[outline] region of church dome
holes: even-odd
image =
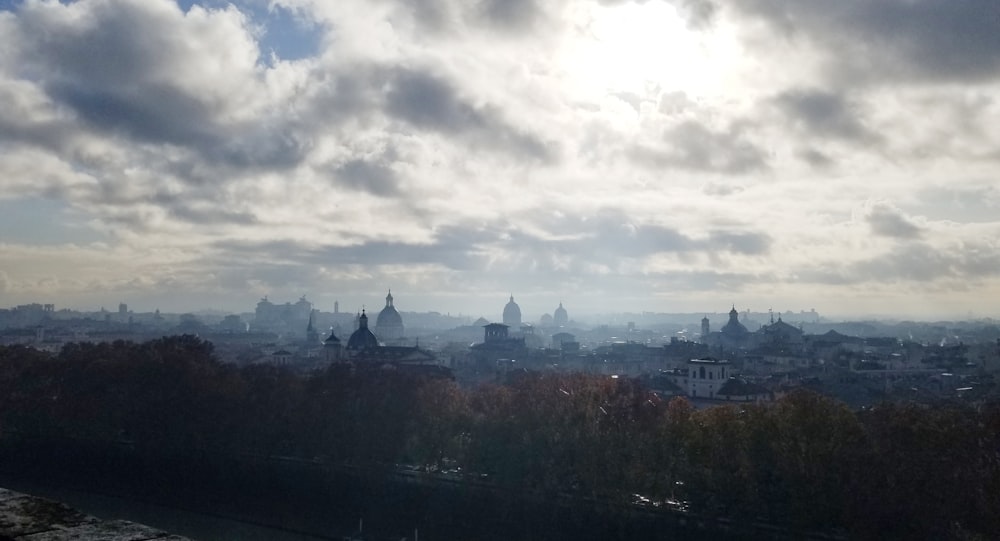
[[[568,322],[568,314],[566,310],[560,301],[559,307],[554,311],[553,318],[554,324],[557,326],[565,326]]]
[[[404,334],[404,328],[402,318],[394,306],[394,301],[390,291],[386,298],[386,304],[377,317],[376,321],[375,330],[378,336],[385,340],[392,340],[402,338]]]
[[[505,306],[503,312],[503,323],[511,327],[521,327],[521,312],[518,304],[514,302],[513,296],[511,294],[509,302]]]
[[[359,320],[359,328],[348,338],[347,349],[356,350],[362,350],[379,346],[378,340],[368,327],[368,318],[363,310]]]
[[[386,305],[379,314],[376,321],[376,328],[393,325],[402,326],[402,319],[400,315],[393,305],[393,298],[390,291],[386,298]]]
[[[738,320],[738,313],[734,306],[729,313],[729,321],[722,327],[721,332],[727,335],[741,335],[749,333],[748,329]]]

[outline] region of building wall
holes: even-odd
[[[687,363],[688,373],[688,396],[695,398],[714,398],[718,390],[732,373],[732,367],[728,361],[716,361],[692,360]]]

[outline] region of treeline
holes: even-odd
[[[974,409],[952,403],[934,407],[889,403],[858,413],[836,401],[810,392],[796,392],[770,404],[744,404],[695,410],[682,397],[663,402],[632,380],[565,374],[522,374],[507,385],[464,390],[448,379],[416,376],[389,368],[357,369],[339,364],[305,378],[271,365],[236,367],[215,361],[211,344],[192,336],[175,336],[144,343],[67,344],[57,356],[18,346],[0,348],[0,436],[7,445],[23,441],[76,441],[126,446],[136,453],[218,453],[231,455],[286,456],[393,469],[399,464],[418,465],[541,496],[589,498],[599,502],[661,506],[748,522],[761,521],[803,529],[846,533],[853,538],[935,538],[988,539],[1000,532],[1000,404]]]

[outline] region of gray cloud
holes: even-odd
[[[444,80],[422,72],[402,69],[398,69],[391,79],[392,86],[387,94],[387,104],[389,113],[416,126],[449,133],[460,133],[464,131],[487,129],[489,121],[484,114],[461,100],[452,86]]]
[[[724,197],[742,192],[745,189],[741,186],[734,186],[725,184],[713,183],[708,183],[703,187],[702,192],[707,195],[712,196]]]
[[[802,281],[838,285],[865,283],[877,283],[888,284],[902,282],[930,284],[943,279],[951,279],[964,282],[1000,276],[1000,256],[995,247],[985,243],[963,243],[942,248],[919,242],[896,246],[885,254],[859,261],[825,265],[803,270],[797,273]]]
[[[22,42],[21,51],[26,70],[44,82],[49,94],[58,102],[65,103],[86,121],[99,128],[121,130],[127,135],[151,141],[158,139],[177,144],[194,138],[196,144],[204,138],[204,132],[200,131],[211,111],[198,97],[186,93],[176,86],[156,79],[156,70],[171,63],[170,55],[177,50],[156,26],[163,24],[162,17],[137,3],[93,4],[87,16],[71,21],[58,17],[50,10],[28,4],[19,14]]]
[[[873,233],[882,236],[903,239],[912,239],[919,238],[922,234],[922,229],[909,220],[900,210],[886,204],[873,204],[868,210],[865,216],[865,220],[869,225]]]
[[[348,245],[335,245],[313,246],[290,240],[264,241],[225,240],[216,242],[214,246],[228,255],[224,259],[230,259],[235,264],[248,258],[259,259],[263,253],[265,259],[273,261],[285,261],[291,264],[308,267],[327,265],[365,265],[374,268],[385,265],[437,264],[453,270],[483,270],[487,262],[477,255],[477,234],[474,230],[468,237],[459,231],[448,228],[433,243],[408,243],[371,240]]]
[[[27,2],[18,13],[20,41],[18,51],[23,73],[37,81],[56,105],[72,112],[84,126],[75,128],[125,141],[152,144],[166,144],[189,149],[211,164],[240,169],[281,169],[296,166],[304,157],[308,144],[294,135],[285,119],[257,117],[251,126],[222,118],[218,96],[205,94],[203,80],[205,66],[225,71],[233,66],[212,66],[205,53],[223,54],[203,43],[193,47],[186,35],[199,30],[183,18],[176,5],[124,1],[77,4],[78,17],[66,17],[62,10]],[[236,27],[212,37],[239,41],[239,46],[254,47],[247,29]],[[233,73],[252,78],[251,66],[241,65],[236,59]],[[209,16],[220,18],[235,19],[233,14],[219,12]],[[235,47],[234,42],[224,41],[219,47]],[[224,53],[238,55],[240,50]]]
[[[1000,192],[994,179],[950,179],[949,185],[919,190],[915,195],[919,205],[914,210],[929,219],[959,222],[977,222],[984,223],[995,222],[1000,214]]]
[[[553,241],[524,235],[507,241],[513,247],[527,245],[539,250],[553,250],[561,253],[582,254],[600,253],[616,257],[640,258],[663,253],[687,254],[697,252],[715,253],[719,252],[758,255],[768,252],[772,241],[768,234],[756,231],[715,230],[707,232],[705,237],[690,236],[672,228],[656,224],[638,223],[621,210],[607,209],[590,216],[563,216],[541,219],[538,224],[559,238]],[[568,239],[565,235],[574,235]]]
[[[542,236],[502,222],[474,225],[469,224],[443,227],[436,231],[433,241],[426,243],[413,243],[364,240],[348,245],[306,246],[290,240],[261,243],[238,240],[218,241],[215,246],[241,260],[254,254],[268,254],[267,259],[296,261],[310,265],[320,265],[335,261],[341,264],[393,265],[408,264],[437,264],[452,270],[501,272],[504,267],[518,273],[549,273],[568,266],[577,273],[592,263],[605,263],[617,266],[622,259],[642,259],[664,253],[687,254],[702,252],[710,254],[723,253],[762,255],[770,250],[772,240],[767,234],[754,231],[712,231],[702,238],[691,237],[668,227],[651,224],[635,224],[620,212],[609,210],[590,217],[563,217],[544,220],[539,224],[555,237]]]
[[[674,0],[673,3],[677,6],[679,13],[683,15],[691,26],[696,27],[701,27],[712,23],[716,15],[717,7],[712,0]]]
[[[728,8],[760,17],[784,32],[817,42],[826,48],[835,72],[846,81],[860,77],[872,80],[981,81],[995,79],[1000,75],[1000,33],[997,29],[998,8],[995,0],[964,0],[960,2],[941,2],[937,0],[898,1],[894,0],[733,0],[726,2]]]
[[[774,102],[790,121],[800,129],[815,136],[834,138],[864,144],[878,143],[880,138],[865,127],[857,106],[849,101],[841,94],[814,89],[795,89],[783,93],[774,98]]]
[[[387,196],[398,195],[399,191],[398,182],[394,171],[388,164],[379,162],[372,162],[360,159],[353,159],[336,168],[334,172],[336,179],[345,185],[383,197]]]
[[[147,142],[159,142],[197,147],[211,142],[212,136],[205,123],[210,113],[208,107],[195,96],[187,95],[167,85],[152,84],[130,89],[100,84],[89,85],[82,81],[52,83],[48,88],[49,94],[58,102],[64,103],[94,128]]]
[[[35,102],[31,90],[15,83],[8,83],[0,78],[0,102],[7,106],[0,108],[0,143],[24,144],[65,154],[70,153],[73,126],[71,122],[50,116],[47,109],[39,107]]]
[[[834,160],[827,154],[815,148],[802,148],[795,154],[801,159],[816,168],[827,168],[834,165]]]
[[[690,99],[686,93],[678,91],[661,94],[658,109],[661,113],[668,115],[673,115],[682,113],[697,106],[696,102]]]
[[[497,31],[499,35],[525,34],[537,29],[548,17],[539,0],[394,0],[399,8],[416,22],[419,31],[433,35],[444,34],[454,34],[459,31],[471,29],[482,31]]]
[[[684,17],[689,25],[696,28],[709,25],[714,19],[719,8],[713,0],[665,0],[676,8],[679,14]],[[609,5],[617,5],[629,3],[645,4],[650,1],[660,1],[658,0],[598,0],[600,4]]]
[[[535,137],[521,131],[502,120],[498,111],[488,107],[473,107],[458,95],[456,88],[446,80],[428,73],[402,68],[392,68],[388,76],[389,89],[386,96],[386,107],[389,114],[419,128],[435,131],[451,136],[471,136],[467,142],[487,149],[504,151],[535,160],[546,162],[554,158],[553,150],[549,145]]]
[[[766,254],[770,251],[772,240],[768,235],[757,232],[741,232],[719,231],[710,233],[708,241],[709,245],[728,252],[750,255],[762,255]]]
[[[740,291],[756,283],[761,277],[752,273],[728,272],[709,270],[699,270],[695,271],[680,271],[653,275],[652,278],[662,282],[671,289],[690,288],[696,291],[716,292],[721,291]]]
[[[439,32],[448,28],[453,21],[454,16],[451,4],[440,0],[411,0],[407,2],[400,2],[401,8],[407,8],[422,30],[434,32]]]
[[[542,15],[542,11],[537,4],[536,0],[479,0],[476,5],[479,16],[485,21],[501,28],[521,31],[533,27]]]
[[[281,125],[270,125],[262,123],[248,126],[238,136],[234,133],[231,139],[214,141],[215,144],[202,149],[204,157],[211,163],[244,170],[287,170],[295,167],[303,162],[311,149],[311,143],[307,135],[290,127]]]
[[[183,195],[166,193],[161,191],[149,198],[148,202],[154,204],[179,220],[200,226],[226,224],[247,225],[253,225],[260,222],[252,213],[228,208],[220,201],[205,198],[206,194],[199,198],[197,194],[188,192]],[[133,229],[145,229],[145,224],[136,224],[131,224]]]
[[[766,154],[756,145],[747,139],[744,129],[738,125],[734,125],[723,131],[714,131],[701,124],[692,121],[688,121],[664,131],[663,144],[655,147],[636,145],[628,151],[629,156],[638,163],[653,168],[673,167],[698,171],[734,174],[745,174],[767,168]]]
[[[266,261],[255,258],[252,266],[240,265],[235,261],[228,265],[223,265],[213,271],[215,282],[227,290],[245,292],[251,289],[251,284],[262,282],[273,289],[297,290],[303,292],[314,289],[319,281],[317,274],[316,267],[305,266],[297,262],[289,261]]]

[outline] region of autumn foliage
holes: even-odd
[[[0,347],[0,441],[9,446],[24,441],[80,441],[124,445],[142,454],[145,450],[295,457],[331,464],[363,465],[393,471],[406,467],[535,495],[684,512],[785,525],[794,528],[845,533],[855,538],[984,538],[1000,530],[1000,406],[989,406],[885,404],[859,413],[834,400],[807,391],[795,392],[773,403],[726,405],[696,410],[683,398],[662,400],[634,381],[576,374],[522,374],[505,384],[462,389],[449,379],[416,376],[383,367],[367,369],[339,364],[305,378],[271,365],[236,367],[215,361],[211,344],[190,335],[143,343],[69,344],[56,356],[21,347]]]

